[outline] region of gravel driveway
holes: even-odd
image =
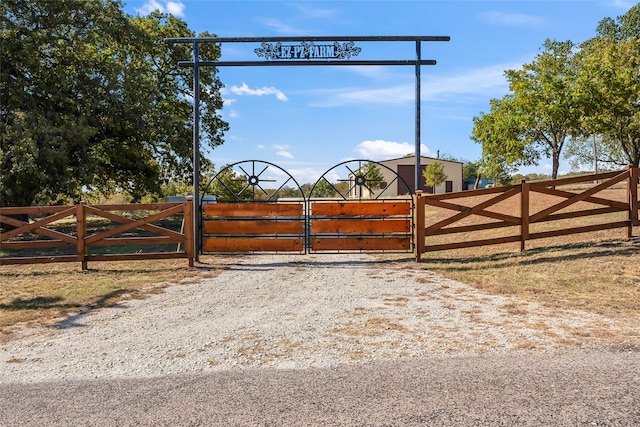
[[[21,410],[28,395],[44,404],[42,390],[73,389],[78,393],[75,399],[87,398],[97,391],[134,383],[143,389],[168,391],[167,384],[198,378],[248,378],[266,378],[264,387],[254,386],[266,395],[275,391],[268,385],[275,378],[315,378],[336,375],[356,381],[363,373],[393,377],[392,372],[403,372],[415,381],[411,367],[447,365],[442,377],[455,382],[456,364],[470,382],[476,376],[490,381],[492,364],[507,366],[528,365],[528,357],[536,361],[614,357],[611,366],[630,366],[632,376],[626,379],[627,401],[636,405],[629,418],[615,418],[615,425],[625,425],[628,420],[640,422],[638,413],[640,352],[613,353],[601,350],[618,341],[615,337],[639,335],[630,326],[601,316],[579,312],[553,310],[511,298],[484,294],[464,284],[448,280],[401,259],[382,260],[369,255],[263,255],[223,259],[224,273],[199,283],[173,285],[147,299],[126,301],[117,306],[70,317],[55,328],[23,330],[9,341],[0,343],[0,397],[6,403],[22,395],[21,405],[10,405],[13,415],[29,419]],[[236,425],[268,425],[267,418],[242,418],[239,411],[237,420],[227,412],[225,420]],[[411,420],[397,418],[397,425],[409,425]],[[78,410],[74,405],[67,405],[67,416]],[[323,424],[348,425],[329,418]],[[385,417],[370,419],[375,426]],[[318,391],[331,385],[318,383]],[[452,389],[461,393],[459,384]],[[32,417],[40,413],[32,408]]]

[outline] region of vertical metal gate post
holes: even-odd
[[[199,43],[194,40],[193,49],[194,62],[193,71],[193,95],[194,99],[193,116],[193,190],[194,203],[193,216],[194,237],[193,241],[194,247],[194,259],[199,262],[200,244],[200,234],[199,230],[200,224],[201,206],[201,202],[199,194],[200,169],[199,154],[199,127],[200,121],[199,106],[200,102],[199,85]]]
[[[416,40],[416,55],[415,76],[416,80],[415,95],[415,169],[415,184],[414,191],[421,190],[420,185],[421,181],[420,177],[421,173],[421,135],[420,131],[421,123],[421,111],[420,107],[421,101],[421,40]]]

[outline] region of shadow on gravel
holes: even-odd
[[[403,262],[412,262],[414,258],[382,259],[378,259],[374,258],[366,260],[349,258],[354,254],[344,254],[344,260],[337,261],[335,260],[322,260],[322,255],[312,255],[319,257],[312,259],[306,258],[294,261],[290,261],[284,260],[280,262],[257,263],[250,260],[247,262],[242,262],[235,265],[229,265],[226,269],[234,271],[269,271],[275,269],[284,267],[293,268],[336,268],[340,269],[349,268],[359,268],[368,269],[380,265],[388,265]],[[362,254],[355,254],[359,256]]]

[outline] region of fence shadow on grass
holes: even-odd
[[[59,303],[65,299],[61,297],[42,297],[37,297],[26,299],[18,298],[7,304],[0,304],[0,310],[14,311],[23,310],[37,310],[55,308],[72,308],[76,307],[75,305],[61,304]]]
[[[606,240],[595,242],[585,242],[535,248],[530,249],[521,253],[505,252],[467,257],[435,257],[423,258],[422,263],[430,265],[436,265],[451,271],[469,271],[477,269],[479,264],[494,263],[496,267],[505,262],[523,266],[541,264],[558,263],[570,261],[602,258],[614,255],[619,256],[628,256],[640,254],[640,237],[631,239],[611,240]]]

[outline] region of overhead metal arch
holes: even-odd
[[[199,223],[200,202],[199,191],[200,178],[199,171],[199,68],[203,66],[223,67],[228,66],[365,66],[377,65],[398,66],[415,66],[415,188],[420,190],[420,152],[421,138],[420,133],[421,65],[436,65],[436,60],[422,60],[421,42],[450,42],[450,36],[318,36],[284,37],[201,37],[167,38],[163,41],[168,44],[182,43],[193,44],[193,61],[179,61],[179,67],[190,67],[194,68],[193,79],[194,114],[193,135],[193,165],[194,199],[198,205],[194,212],[195,217],[194,224],[196,228]],[[341,40],[352,44],[356,42],[414,42],[416,49],[416,60],[350,60],[351,56],[358,56],[354,51],[349,51],[346,56],[315,55],[315,50],[308,47],[317,42],[334,42],[337,46]],[[199,48],[200,43],[262,43],[262,49],[276,53],[275,57],[258,53],[260,49],[256,49],[256,55],[265,57],[265,61],[199,61]],[[300,47],[292,46],[290,51],[286,45],[282,50],[282,43],[288,42],[301,43]],[[291,55],[277,55],[278,48],[284,53],[292,52]],[[198,260],[198,250],[196,246],[196,260]],[[269,43],[276,43],[275,47]]]

